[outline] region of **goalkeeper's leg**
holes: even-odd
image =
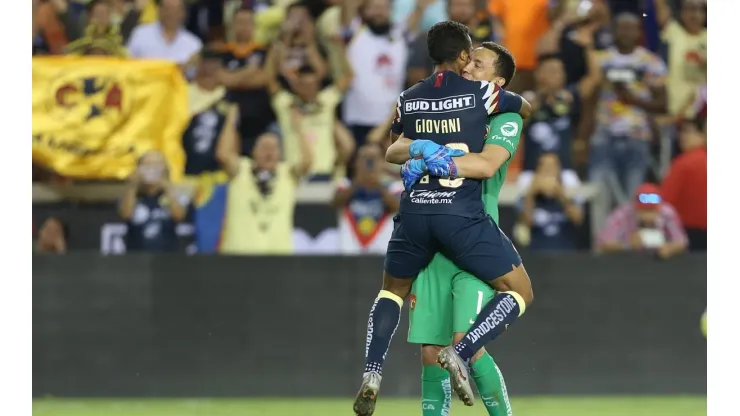
[[[512,416],[512,410],[503,376],[492,356],[488,354],[484,348],[480,348],[470,361],[471,375],[477,388],[482,401],[487,411],[489,416]],[[454,333],[454,342],[461,340],[465,333]]]
[[[424,345],[421,347],[422,355],[422,416],[446,416],[450,415],[452,391],[449,374],[437,364],[437,358],[443,346],[436,345]]]
[[[456,275],[453,279],[452,285],[453,303],[453,344],[457,343],[464,337],[466,332],[474,322],[483,305],[493,299],[496,293],[490,286],[468,273],[464,272]],[[470,374],[477,387],[480,396],[489,415],[494,416],[509,416],[512,411],[503,377],[492,357],[486,352],[485,348],[479,348],[471,359]]]

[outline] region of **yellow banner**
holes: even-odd
[[[182,134],[189,120],[187,84],[176,65],[161,61],[143,61],[98,57],[33,57],[32,82],[33,87],[32,110],[32,152],[34,162],[48,167],[65,176],[90,179],[126,179],[135,167],[138,159],[146,151],[154,149],[161,151],[168,161],[172,180],[179,180],[183,175],[185,156],[181,146]]]

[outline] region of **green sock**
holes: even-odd
[[[492,358],[487,352],[471,364],[472,375],[482,400],[490,416],[512,416],[512,410],[503,376]]]
[[[422,416],[449,416],[450,412],[451,396],[452,391],[448,372],[437,365],[424,365],[422,371]]]

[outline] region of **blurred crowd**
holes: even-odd
[[[165,157],[154,150],[142,156],[121,197],[118,213],[128,224],[126,243],[128,251],[178,251],[174,226],[181,221],[195,222],[200,244],[219,252],[235,254],[292,253],[293,216],[300,185],[331,182],[336,188],[331,204],[339,210],[338,251],[383,253],[392,225],[387,219],[397,210],[400,191],[397,171],[383,157],[397,97],[402,90],[431,75],[434,68],[427,55],[425,30],[438,21],[451,19],[468,25],[473,42],[496,41],[512,51],[518,70],[510,87],[534,106],[509,175],[518,194],[515,242],[533,250],[575,250],[576,234],[588,215],[583,183],[595,185],[614,209],[603,226],[595,230],[594,248],[602,252],[649,249],[664,258],[689,250],[706,250],[706,2],[697,0],[283,0],[33,0],[33,55],[115,56],[130,59],[164,59],[178,64],[189,84],[191,122],[182,136],[188,186],[171,182]],[[61,218],[43,221],[35,249],[44,252],[65,252],[68,230]],[[207,207],[217,184],[228,186],[223,218],[208,236]]]

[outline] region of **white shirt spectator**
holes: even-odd
[[[354,26],[353,35],[347,47],[348,60],[352,63],[354,74],[353,82],[345,97],[344,104],[344,113],[345,123],[349,125],[375,126],[381,124],[387,120],[392,111],[399,94],[403,91],[406,77],[407,47],[408,36],[404,25],[395,24],[388,35],[376,35],[357,21]]]
[[[185,29],[180,29],[172,42],[168,41],[164,36],[162,25],[157,22],[152,24],[141,25],[133,31],[127,46],[131,57],[149,59],[162,59],[172,61],[178,64],[184,64],[188,62],[190,58],[201,50],[203,45],[200,39]]]

